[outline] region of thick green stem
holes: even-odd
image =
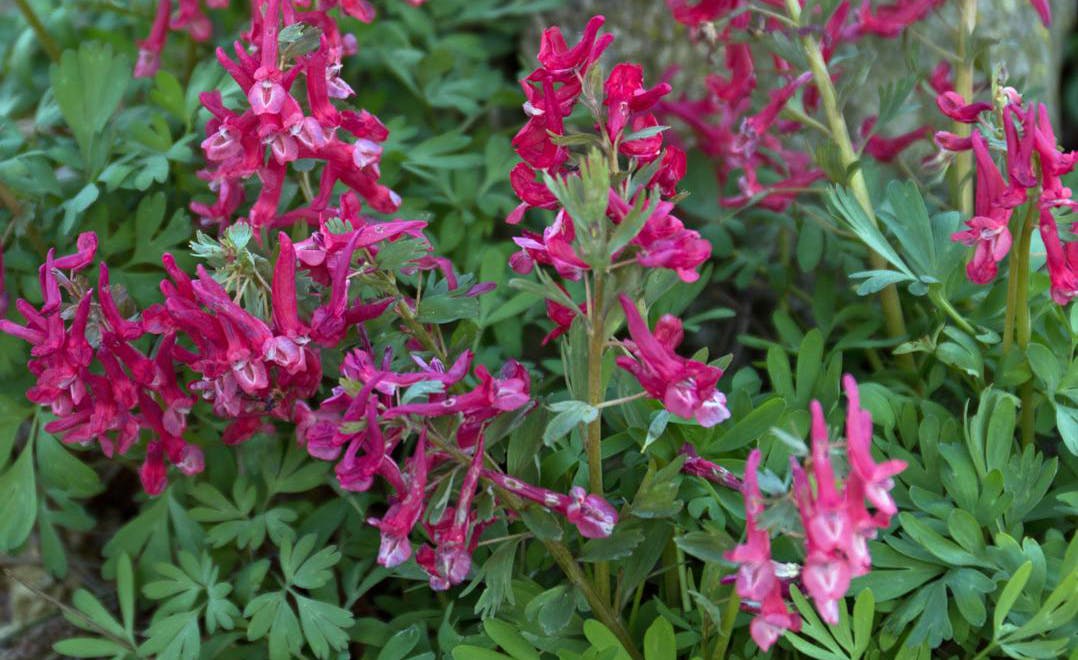
[[[1023,223],[1018,243],[1016,268],[1017,266],[1015,301],[1015,333],[1018,346],[1025,352],[1031,340],[1031,323],[1028,299],[1030,266],[1030,252],[1032,236],[1035,225],[1033,218],[1034,209],[1037,205],[1037,200],[1030,204],[1030,211]],[[1032,378],[1023,384],[1020,391],[1021,401],[1021,413],[1020,426],[1023,446],[1031,445],[1035,435],[1033,401],[1034,395]]]
[[[569,581],[581,591],[597,618],[614,633],[629,654],[636,659],[643,658],[636,648],[631,637],[618,616],[610,607],[606,599],[602,599],[586,578],[579,566],[565,546],[558,542],[550,541],[544,541],[547,550],[562,569]]]
[[[15,0],[15,3],[23,17],[29,25],[37,37],[38,41],[46,52],[49,58],[54,62],[58,62],[61,54],[61,50],[58,44],[47,31],[34,10],[29,4],[28,0]]]
[[[1028,281],[1029,253],[1028,247],[1037,211],[1038,204],[1034,202],[1029,204],[1026,212],[1020,219],[1014,233],[1018,238],[1013,241],[1009,257],[1007,298],[1006,302],[1004,330],[1001,349],[1004,356],[1008,353],[1013,344],[1015,333],[1015,328],[1019,314],[1018,310],[1026,307],[1025,302],[1020,308],[1019,303],[1020,278],[1026,278],[1022,281]],[[1028,309],[1025,321],[1028,329]],[[1029,292],[1022,294],[1023,302]],[[1027,233],[1030,237],[1027,241]]]
[[[1017,296],[1017,277],[1018,273],[1017,262],[1017,256],[1012,249],[1009,262],[1007,285],[1007,293],[1004,324],[1004,328],[1001,345],[1002,355],[1006,356],[1013,344],[1014,336],[1015,314],[1015,308]]]
[[[604,395],[602,377],[603,353],[605,346],[605,321],[603,314],[604,278],[601,271],[595,270],[589,308],[589,334],[587,398],[590,405],[600,407],[603,403]],[[588,426],[586,432],[586,452],[588,464],[589,486],[591,493],[602,496],[604,492],[601,445],[602,435],[602,416],[600,412]],[[599,597],[605,603],[610,604],[610,568],[606,561],[596,563],[594,573],[595,586]]]
[[[977,0],[961,0],[960,9],[960,17],[956,37],[955,91],[968,102],[972,101],[973,94],[974,62],[969,46],[970,37],[976,24],[977,10]],[[973,208],[972,172],[973,168],[972,151],[963,151],[956,154],[951,175],[954,205],[965,219],[973,216]],[[969,136],[971,128],[969,124],[955,121],[952,130],[958,136]]]
[[[805,31],[799,39],[818,90],[833,142],[838,149],[842,166],[849,174],[848,186],[867,216],[874,224],[878,222],[865,179],[860,168],[856,166],[858,156],[853,148],[847,124],[838,104],[837,95],[832,79],[818,42],[811,32]],[[897,289],[893,284],[881,290],[881,299],[887,332],[892,339],[901,339],[907,336],[906,326]],[[894,356],[901,367],[910,372],[916,372],[916,365],[910,353]],[[786,0],[788,14],[794,22],[800,24],[801,8],[797,0]],[[870,263],[873,269],[884,270],[888,268],[885,258],[871,250]]]

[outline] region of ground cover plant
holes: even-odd
[[[626,47],[617,3],[599,10],[557,0],[162,0],[136,3],[19,1],[0,11],[0,569],[4,578],[0,646],[11,657],[490,659],[1078,657],[1078,310],[1078,204],[1072,196],[1078,153],[1061,144],[1075,87],[1032,72],[978,0],[666,0],[651,19],[682,45],[676,63]],[[1060,6],[1023,0],[1008,10],[1018,30],[1058,42]]]

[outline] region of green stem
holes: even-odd
[[[1017,267],[1014,314],[1015,318],[1015,333],[1018,346],[1025,352],[1031,340],[1031,323],[1028,299],[1029,287],[1031,241],[1034,227],[1033,212],[1039,201],[1035,200],[1030,206],[1030,211],[1027,215],[1021,229],[1017,251]],[[1035,434],[1033,401],[1034,395],[1032,378],[1024,383],[1020,391],[1021,403],[1021,412],[1020,426],[1023,447],[1031,445]]]
[[[588,342],[588,374],[587,395],[589,404],[598,407],[603,404],[604,392],[602,377],[603,353],[605,346],[605,321],[603,313],[604,281],[603,274],[597,269],[594,274],[588,310],[590,320]],[[598,414],[588,425],[586,432],[586,452],[588,464],[589,484],[590,492],[603,497],[604,491],[601,446],[602,432],[602,414]],[[595,586],[599,598],[605,603],[610,603],[610,568],[607,561],[596,562],[594,573]]]
[[[712,657],[713,660],[724,660],[732,634],[733,627],[740,607],[740,599],[732,587],[727,602],[726,607],[722,614],[721,627],[719,635]]]
[[[853,148],[847,124],[839,106],[835,88],[818,42],[812,34],[807,31],[799,38],[820,96],[833,142],[838,149],[841,162],[845,171],[850,172],[848,183],[850,190],[872,223],[878,226],[878,222],[865,179],[861,168],[856,166],[858,156]],[[888,335],[893,339],[902,339],[908,336],[900,300],[896,286],[891,285],[881,290],[881,299]],[[910,353],[894,356],[901,367],[912,373],[916,371],[916,365]],[[788,14],[795,23],[800,24],[801,8],[797,0],[786,0]],[[888,267],[883,257],[874,251],[870,251],[870,264],[873,269],[884,270]]]
[[[969,47],[969,39],[976,24],[977,10],[977,0],[961,0],[959,21],[956,38],[955,91],[968,102],[972,102],[973,92],[974,64]],[[972,171],[973,167],[972,152],[965,151],[956,153],[952,173],[952,187],[954,198],[954,205],[960,212],[963,218],[972,217],[973,209]],[[955,121],[952,130],[955,134],[964,137],[970,135],[971,125]]]
[[[981,660],[984,658],[988,657],[988,655],[996,646],[996,642],[992,641],[990,643],[975,656],[974,656],[973,660]]]
[[[939,288],[929,288],[929,299],[942,311],[963,331],[972,336],[977,336],[978,332],[965,318],[961,316],[944,296],[940,292]]]
[[[544,541],[547,550],[562,569],[569,581],[580,590],[591,607],[596,616],[619,640],[627,652],[635,659],[643,658],[636,648],[631,637],[619,618],[589,582],[567,548],[559,542],[551,541]]]
[[[23,17],[32,29],[40,43],[50,59],[54,62],[58,62],[61,54],[61,49],[55,40],[51,37],[38,17],[36,13],[27,0],[15,0],[15,3]]]

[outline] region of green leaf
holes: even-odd
[[[911,538],[932,554],[948,565],[973,566],[982,566],[984,562],[955,543],[936,532],[918,518],[907,512],[903,512],[898,515],[902,528],[908,532]]]
[[[282,590],[259,595],[249,603],[242,614],[249,619],[247,631],[247,640],[253,641],[269,636],[270,658],[288,658],[289,654],[298,655],[303,646],[303,634],[299,623]]]
[[[37,512],[37,494],[33,466],[33,445],[28,443],[14,464],[0,476],[0,552],[7,553],[21,546],[28,537],[33,528]]]
[[[644,534],[638,527],[624,524],[615,527],[613,533],[607,537],[588,540],[583,546],[578,560],[585,562],[610,561],[621,559],[630,556],[638,545],[644,541]]]
[[[442,324],[463,319],[478,319],[480,310],[478,298],[461,295],[437,294],[427,296],[421,299],[416,315],[417,320],[423,323]]]
[[[181,612],[161,619],[152,624],[146,632],[148,638],[138,649],[140,654],[154,656],[160,660],[198,657],[201,646],[197,612]]]
[[[607,627],[597,620],[589,619],[583,623],[583,631],[586,638],[596,650],[601,651],[614,650],[614,655],[608,656],[614,660],[631,660],[631,657],[614,634]]]
[[[132,563],[127,553],[121,553],[117,562],[117,593],[124,629],[128,636],[133,638],[134,634],[135,598],[135,583]]]
[[[290,540],[285,540],[280,549],[280,560],[283,573],[287,583],[305,589],[315,589],[325,585],[332,577],[331,568],[339,562],[341,555],[335,546],[329,546],[312,555],[310,554],[318,538],[313,534],[309,534],[301,539],[293,546]]]
[[[646,452],[649,446],[661,437],[667,428],[671,415],[665,408],[653,412],[641,451]]]
[[[122,656],[130,651],[112,640],[97,638],[76,637],[63,640],[55,643],[52,647],[57,653],[64,656],[80,658],[90,658],[112,656]]]
[[[106,156],[101,144],[101,136],[122,98],[131,77],[130,64],[122,54],[115,54],[109,45],[96,42],[83,42],[77,50],[64,50],[59,63],[53,64],[50,70],[51,87],[56,101],[78,144],[87,170],[96,171]]]
[[[455,660],[514,660],[510,656],[485,648],[467,644],[456,645],[452,650],[452,655]]]
[[[1060,405],[1056,405],[1056,415],[1057,427],[1062,438],[1065,446],[1072,455],[1078,455],[1078,409]]]
[[[379,653],[376,660],[400,660],[407,657],[410,652],[414,649],[419,640],[421,635],[421,629],[414,625],[397,632],[388,640]]]
[[[511,625],[496,619],[489,619],[483,622],[484,630],[489,638],[493,641],[515,660],[540,660],[540,655],[528,641]]]
[[[20,401],[15,400],[14,397],[0,396],[0,471],[6,467],[10,458],[10,453],[19,430],[23,423],[31,412],[31,409]]]
[[[960,509],[952,509],[947,518],[948,530],[952,538],[964,549],[975,555],[982,553],[985,547],[980,525],[974,517],[969,513]]]
[[[169,112],[179,119],[186,121],[187,115],[185,102],[184,91],[174,74],[161,68],[154,76],[155,87],[150,93],[150,99],[163,109]]]
[[[683,508],[683,502],[677,498],[678,491],[681,481],[680,469],[685,459],[685,455],[679,455],[676,459],[661,469],[645,478],[634,498],[631,507],[631,514],[638,518],[661,518],[670,517],[678,513]]]
[[[806,407],[812,397],[813,390],[824,363],[824,338],[819,329],[814,328],[805,334],[798,350],[796,372],[796,399],[799,407]]]
[[[859,656],[871,645],[875,606],[875,598],[871,589],[864,588],[858,593],[854,605],[852,619],[852,628],[855,656]]]
[[[771,398],[760,405],[732,426],[727,427],[710,451],[717,453],[724,453],[747,445],[757,440],[769,430],[781,417],[785,413],[787,405],[781,398]]]
[[[39,428],[36,440],[37,462],[42,481],[49,486],[62,490],[74,497],[87,498],[99,493],[105,488],[96,472],[70,453],[50,434]]]
[[[543,436],[543,443],[550,446],[569,433],[580,424],[587,424],[595,420],[599,414],[599,410],[593,406],[581,401],[570,400],[556,403],[548,406],[552,411],[558,412],[549,422]]]
[[[527,616],[537,620],[544,633],[549,636],[556,635],[568,625],[575,612],[575,594],[569,586],[563,585],[550,589],[535,597],[526,607],[525,611]]]
[[[860,296],[867,296],[875,294],[889,286],[909,281],[917,282],[916,278],[906,274],[890,270],[870,270],[851,273],[849,278],[862,280],[855,292]]]
[[[1033,566],[1032,561],[1027,561],[1014,572],[1001,592],[996,604],[993,616],[993,627],[994,635],[998,639],[1001,633],[1003,623],[1014,604],[1024,588],[1030,576]]]
[[[521,519],[532,533],[540,540],[551,540],[556,541],[562,538],[563,532],[561,522],[546,510],[536,505],[530,505],[521,510]]]
[[[714,531],[692,531],[680,536],[675,537],[674,541],[681,550],[706,562],[713,562],[717,563],[725,561],[724,553],[732,548],[732,540],[724,534]]]
[[[1063,365],[1048,347],[1034,342],[1027,347],[1026,352],[1030,365],[1034,373],[1045,385],[1045,391],[1051,394],[1057,391],[1063,372]]]
[[[840,217],[861,240],[867,246],[888,261],[900,272],[912,279],[917,278],[883,235],[872,220],[867,216],[860,204],[848,190],[838,186],[833,186],[828,193],[828,201],[834,213]]]
[[[78,217],[96,201],[100,193],[99,189],[94,183],[88,183],[73,197],[64,202],[61,206],[65,211],[60,230],[62,234],[71,234],[75,228]]]
[[[644,654],[645,660],[664,660],[677,657],[676,641],[672,624],[663,617],[659,615],[645,633],[644,640]]]
[[[654,206],[652,198],[641,195],[636,201],[631,210],[617,226],[612,233],[607,246],[609,256],[613,258],[614,254],[630,243],[639,233],[644,226],[652,211]]]
[[[354,622],[350,612],[330,603],[293,594],[296,600],[302,631],[311,649],[317,658],[328,658],[331,650],[340,651],[348,645],[348,635],[346,631]]]
[[[143,197],[136,209],[134,227],[135,234],[134,251],[128,265],[142,264],[159,265],[162,253],[173,251],[177,246],[186,242],[191,234],[191,223],[182,209],[177,210],[165,226],[164,221],[166,210],[166,197],[162,191]]]

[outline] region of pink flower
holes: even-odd
[[[738,4],[737,0],[698,0],[693,3],[688,0],[665,0],[675,20],[690,27],[696,27],[702,23],[716,20],[719,16],[728,12]]]
[[[872,34],[887,38],[894,38],[899,36],[905,28],[925,18],[933,10],[943,4],[944,0],[898,0],[890,4],[877,6],[873,15],[870,0],[864,0],[858,13],[857,34]]]
[[[927,137],[929,130],[929,126],[923,126],[906,133],[890,138],[873,134],[869,136],[863,147],[864,152],[881,162],[891,162],[903,151],[916,142]],[[862,124],[861,129],[862,136],[870,133],[876,122],[876,116],[867,118]]]
[[[893,477],[907,468],[907,462],[900,460],[890,460],[877,464],[871,456],[872,432],[872,419],[869,412],[861,408],[857,384],[853,377],[847,374],[843,378],[843,387],[849,402],[847,413],[846,427],[847,449],[851,470],[862,482],[865,496],[883,516],[879,526],[888,526],[891,517],[898,511],[890,492],[894,485]]]
[[[759,526],[759,517],[764,509],[762,494],[759,490],[757,472],[762,455],[758,449],[754,449],[749,455],[746,463],[744,480],[741,489],[744,500],[746,521],[745,541],[725,554],[726,559],[739,565],[736,584],[737,592],[740,598],[763,602],[778,584],[771,557],[770,538],[768,532]]]
[[[599,496],[587,493],[583,488],[576,486],[570,489],[569,501],[558,508],[570,523],[576,525],[582,536],[588,538],[604,538],[611,534],[618,519],[617,511],[605,500]]]
[[[1038,14],[1042,22],[1045,27],[1050,27],[1052,22],[1051,6],[1049,0],[1030,0],[1030,3]]]
[[[695,418],[703,427],[713,426],[730,417],[724,395],[714,387],[723,373],[721,369],[678,356],[674,351],[682,339],[681,321],[669,315],[662,317],[656,326],[655,335],[651,332],[632,301],[622,293],[619,298],[632,340],[623,342],[630,354],[616,358],[616,364],[634,375],[649,396],[662,402],[670,412],[687,419]]]
[[[134,71],[134,77],[150,77],[154,75],[159,67],[160,61],[160,55],[164,47],[168,32],[169,17],[171,12],[171,0],[159,0],[157,6],[154,19],[149,36],[144,40],[138,41],[138,58]]]
[[[464,581],[471,567],[471,553],[474,549],[480,533],[471,504],[476,492],[484,455],[482,437],[475,446],[473,457],[463,479],[455,509],[446,509],[440,521],[429,527],[435,546],[433,550],[425,544],[417,555],[417,563],[430,575],[430,587],[438,592]]]
[[[633,114],[651,109],[661,97],[669,93],[671,86],[663,81],[650,89],[645,89],[643,85],[643,70],[638,64],[618,63],[611,71],[604,86],[605,96],[604,103],[607,108],[607,133],[612,140],[617,139]]]
[[[801,629],[801,618],[795,613],[790,611],[779,591],[772,591],[763,602],[760,612],[750,624],[750,633],[755,643],[764,651],[768,650],[786,630],[797,632]]]
[[[974,257],[967,266],[967,275],[972,282],[984,284],[995,278],[998,269],[997,265],[1008,253],[1011,246],[1011,237],[1008,227],[1013,208],[1023,202],[1026,194],[1024,187],[1007,187],[988,150],[987,143],[982,135],[975,131],[970,138],[976,163],[975,217],[967,221],[968,230],[952,234],[952,240],[976,247]]]
[[[946,91],[937,96],[936,103],[940,111],[946,116],[955,121],[965,123],[976,123],[981,113],[992,109],[992,104],[987,102],[976,102],[967,104],[964,98],[955,91]]]
[[[1048,271],[1051,283],[1051,295],[1056,304],[1065,305],[1078,294],[1078,242],[1071,242],[1064,244],[1060,241],[1057,225],[1049,207],[1041,206],[1040,211],[1039,230],[1046,250]]]
[[[599,37],[598,32],[606,20],[603,16],[595,16],[588,21],[580,41],[576,46],[569,49],[560,30],[557,26],[548,28],[543,32],[540,49],[537,57],[546,75],[563,80],[589,68],[594,64],[613,39],[613,35],[607,34]]]
[[[682,467],[682,472],[703,478],[715,483],[731,489],[740,491],[743,483],[732,472],[721,466],[698,455],[694,447],[686,442],[682,447],[679,453],[687,457]]]
[[[403,563],[411,556],[412,552],[409,536],[419,519],[426,505],[427,474],[432,462],[426,456],[426,436],[424,432],[420,437],[413,455],[409,461],[409,472],[406,477],[407,491],[394,500],[386,513],[381,519],[369,518],[367,522],[381,530],[381,541],[377,559],[378,563],[387,568],[392,568]]]

